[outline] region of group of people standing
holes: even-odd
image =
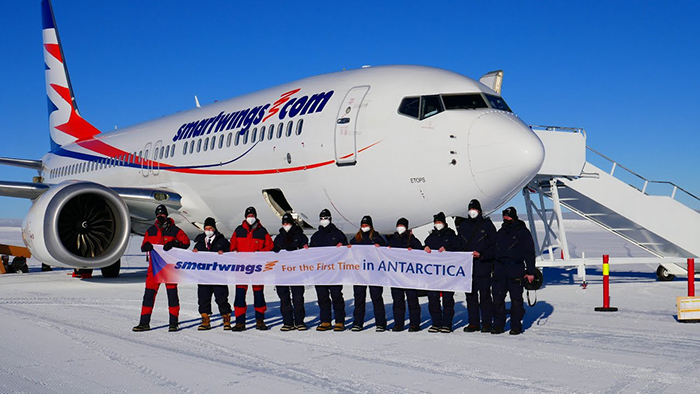
[[[364,216],[360,223],[360,230],[350,239],[332,223],[332,216],[327,208],[319,213],[319,227],[309,240],[289,212],[282,217],[282,226],[274,240],[260,222],[254,207],[246,208],[244,221],[235,230],[229,241],[217,230],[215,218],[207,218],[204,223],[204,232],[195,238],[192,252],[224,252],[290,251],[312,247],[351,247],[355,245],[370,245],[409,249],[423,249],[428,253],[450,251],[468,251],[473,253],[472,292],[467,294],[468,324],[463,330],[467,332],[503,333],[506,321],[505,296],[510,293],[511,305],[510,335],[522,334],[522,319],[524,315],[523,284],[534,280],[535,266],[535,252],[531,234],[513,206],[503,210],[503,226],[497,232],[490,218],[483,216],[479,200],[472,200],[468,207],[468,217],[461,221],[456,232],[449,227],[444,213],[440,212],[433,217],[434,228],[422,244],[413,234],[406,218],[400,218],[396,224],[396,231],[385,238],[375,230],[371,216]],[[241,331],[246,329],[246,301],[247,285],[236,285],[233,310],[228,302],[229,290],[227,285],[199,284],[198,289],[198,305],[202,320],[198,330],[211,330],[211,299],[213,294],[222,317],[224,330]],[[317,331],[346,331],[346,316],[342,285],[316,285],[316,291],[320,313]],[[162,245],[166,252],[174,247],[188,249],[191,241],[169,218],[166,207],[161,205],[156,210],[156,222],[146,233],[141,248],[142,252],[150,252],[155,244]],[[373,304],[377,332],[387,331],[387,321],[382,286],[354,285],[353,289],[354,305],[352,331],[360,331],[364,329],[367,287]],[[276,286],[283,322],[281,331],[305,330],[304,286]],[[420,331],[421,313],[418,289],[391,288],[394,320],[393,332],[405,330],[406,308],[409,315],[409,332]],[[454,305],[454,291],[427,291],[428,305],[432,323],[429,332],[449,333],[453,331]],[[155,281],[152,267],[149,261],[140,322],[132,331],[150,331],[150,319],[159,283]],[[256,330],[268,330],[265,321],[266,303],[262,285],[253,285]],[[170,314],[169,331],[178,331],[179,302],[176,284],[166,284]],[[232,326],[232,312],[236,320]]]

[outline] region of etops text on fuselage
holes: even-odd
[[[249,128],[267,120],[276,115],[279,120],[289,119],[308,114],[321,112],[334,93],[334,90],[298,97],[291,97],[302,89],[294,89],[283,94],[275,102],[229,113],[222,111],[217,116],[194,121],[181,125],[173,138],[173,142],[201,136],[207,134],[239,129],[243,133]]]

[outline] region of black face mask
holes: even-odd
[[[505,226],[509,226],[513,225],[514,221],[514,220],[510,219],[512,220],[504,220],[503,222]]]
[[[167,226],[168,223],[167,218],[168,217],[162,216],[157,216],[157,219],[158,223],[162,226],[160,227]]]

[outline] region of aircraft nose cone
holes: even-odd
[[[494,198],[503,199],[509,198],[531,180],[540,168],[544,159],[544,148],[540,140],[529,127],[513,116],[498,112],[490,112],[482,115],[474,121],[470,129],[468,140],[468,146],[471,172],[477,187],[486,195]]]

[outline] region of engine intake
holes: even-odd
[[[131,228],[129,211],[126,205],[116,192],[102,185],[90,182],[78,181],[68,181],[51,187],[34,202],[23,224],[22,233],[25,243],[35,257],[44,263],[52,265],[60,265],[79,268],[100,268],[108,266],[119,260],[127,248]]]

